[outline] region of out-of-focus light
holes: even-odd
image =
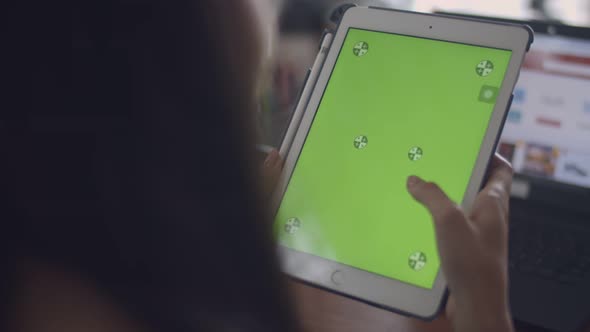
[[[495,16],[522,19],[541,18],[530,7],[531,0],[497,0],[493,1],[485,0],[414,0],[413,9],[419,11],[429,12],[437,10],[477,14],[487,16]],[[546,0],[546,8],[552,18],[560,20],[568,24],[579,25],[590,25],[590,0]]]
[[[490,1],[482,0],[415,0],[414,9],[418,11],[424,11],[428,12],[434,10],[453,11],[493,16],[499,16],[517,18],[522,18],[527,16],[528,12],[527,5],[529,1],[501,0]]]

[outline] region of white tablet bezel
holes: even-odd
[[[334,36],[333,41],[319,74],[302,119],[286,158],[284,170],[277,186],[277,191],[273,198],[273,213],[277,212],[307,135],[349,28],[355,28],[379,31],[424,38],[509,50],[513,51],[480,152],[463,201],[460,205],[468,211],[481,186],[489,160],[495,148],[507,110],[507,106],[518,77],[519,70],[531,38],[530,31],[524,27],[433,15],[362,7],[353,7],[346,11]],[[432,289],[425,289],[292,249],[278,245],[283,271],[299,280],[391,310],[426,319],[433,318],[439,311],[444,301],[446,292],[446,283],[440,269]]]

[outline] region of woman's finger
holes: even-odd
[[[513,175],[513,170],[511,164],[505,159],[498,154],[495,154],[491,162],[491,166],[489,171],[488,184],[494,185],[496,183],[507,193],[509,193],[511,187]]]
[[[497,155],[493,158],[488,180],[486,184],[475,200],[471,213],[471,219],[480,223],[486,220],[490,220],[507,219],[511,186],[513,174],[512,168],[509,163]]]
[[[280,159],[279,152],[275,149],[276,150],[272,150],[267,156],[264,162],[264,166],[267,167],[271,167],[275,165]]]
[[[452,320],[454,317],[456,309],[456,304],[454,298],[452,294],[451,293],[448,297],[446,307],[445,313],[447,317],[448,318]]]

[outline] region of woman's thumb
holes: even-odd
[[[431,182],[426,182],[416,176],[409,176],[407,182],[407,186],[410,193],[416,200],[427,208],[433,217],[434,221],[438,223],[443,222],[447,219],[456,217],[463,215],[459,208],[448,197],[439,186]]]

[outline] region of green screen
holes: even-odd
[[[511,56],[511,51],[356,29],[349,29],[276,217],[274,232],[280,245],[424,288],[431,288],[440,267],[432,222],[427,210],[414,201],[406,190],[406,180],[409,175],[416,175],[439,184],[456,203],[462,201]]]

